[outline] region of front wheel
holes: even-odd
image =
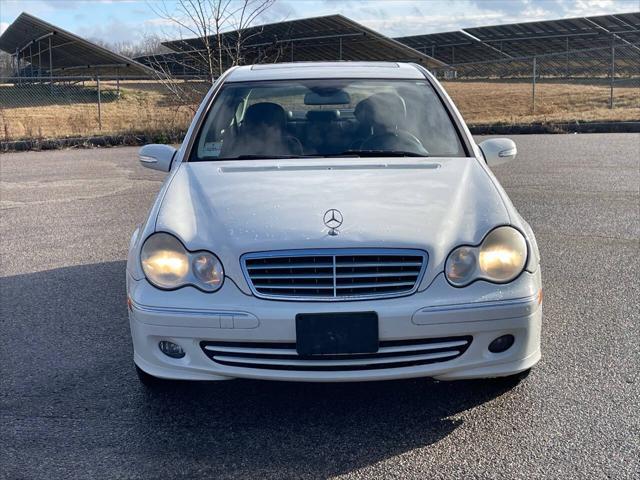
[[[155,388],[161,387],[167,385],[169,381],[165,379],[159,378],[151,375],[147,373],[141,369],[136,365],[135,366],[137,375],[139,380],[141,384],[150,389]]]
[[[531,371],[531,368],[523,371],[515,374],[502,377],[498,377],[491,379],[497,384],[502,385],[509,388],[514,387],[522,381],[528,377]]]

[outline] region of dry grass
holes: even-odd
[[[193,106],[182,106],[160,85],[151,81],[122,83],[120,97],[115,95],[115,84],[105,84],[102,96],[102,129],[99,128],[95,85],[79,85],[58,90],[53,95],[47,85],[22,87],[0,84],[0,138],[7,140],[30,138],[53,138],[141,132],[174,132],[186,129],[193,114]],[[445,87],[469,124],[516,123],[627,120],[640,120],[640,90],[637,86],[620,86],[615,89],[615,109],[608,109],[609,91],[608,85],[547,83],[538,84],[536,90],[536,111],[532,113],[531,84],[516,82],[444,82]]]
[[[101,103],[101,129],[98,115],[97,94],[94,86],[83,87],[88,92],[64,90],[51,96],[47,86],[37,89],[30,89],[11,87],[0,87],[0,134],[4,140],[11,140],[27,138],[55,138],[139,132],[170,132],[186,129],[194,113],[193,106],[182,106],[160,85],[147,82],[137,82],[133,84],[126,84],[121,86],[121,95],[117,96],[114,85],[106,84]],[[8,96],[10,101],[4,101]]]
[[[536,85],[536,109],[532,111],[532,87],[531,83],[508,82],[444,82],[444,86],[469,124],[527,124],[540,122],[549,123],[584,121],[607,121],[640,120],[640,89],[637,85],[621,86],[614,88],[614,109],[609,108],[610,89],[606,84],[554,83],[540,83]]]

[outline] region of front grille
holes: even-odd
[[[443,362],[455,359],[466,351],[472,340],[471,336],[393,341],[380,341],[378,353],[368,354],[351,354],[312,356],[301,356],[297,353],[295,343],[223,342],[202,341],[200,345],[205,354],[216,363],[224,366],[258,369],[301,371],[350,371],[397,368]]]
[[[255,295],[264,298],[300,300],[337,300],[399,296],[413,293],[417,288],[427,263],[426,253],[419,250],[330,250],[271,252],[246,254],[242,258],[243,267],[247,281]]]

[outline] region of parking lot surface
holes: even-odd
[[[328,478],[640,478],[640,245],[640,134],[515,136],[520,152],[517,160],[495,171],[519,211],[535,230],[541,251],[544,287],[543,359],[526,380],[512,389],[489,381],[437,382],[425,379],[361,384],[294,384],[236,380],[217,383],[178,383],[160,393],[146,393],[135,376],[126,314],[124,277],[126,249],[133,226],[143,220],[163,177],[137,165],[136,148],[123,148],[20,153],[0,155],[0,236],[1,270],[0,369],[1,373],[0,478]]]

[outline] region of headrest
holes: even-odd
[[[368,98],[359,101],[354,110],[354,115],[359,122],[363,124],[370,125],[373,121],[373,112]]]
[[[244,125],[250,129],[258,127],[262,125],[273,126],[284,129],[286,122],[286,115],[284,110],[280,105],[269,102],[263,102],[254,104],[248,107],[245,113],[244,120]]]
[[[328,123],[333,121],[337,121],[340,117],[340,112],[337,110],[312,110],[307,112],[306,116],[307,120],[311,122]]]
[[[387,129],[392,129],[397,128],[405,123],[407,112],[406,105],[403,99],[398,94],[389,92],[375,94],[360,102],[356,107],[354,114],[358,120],[364,123],[383,127]]]

